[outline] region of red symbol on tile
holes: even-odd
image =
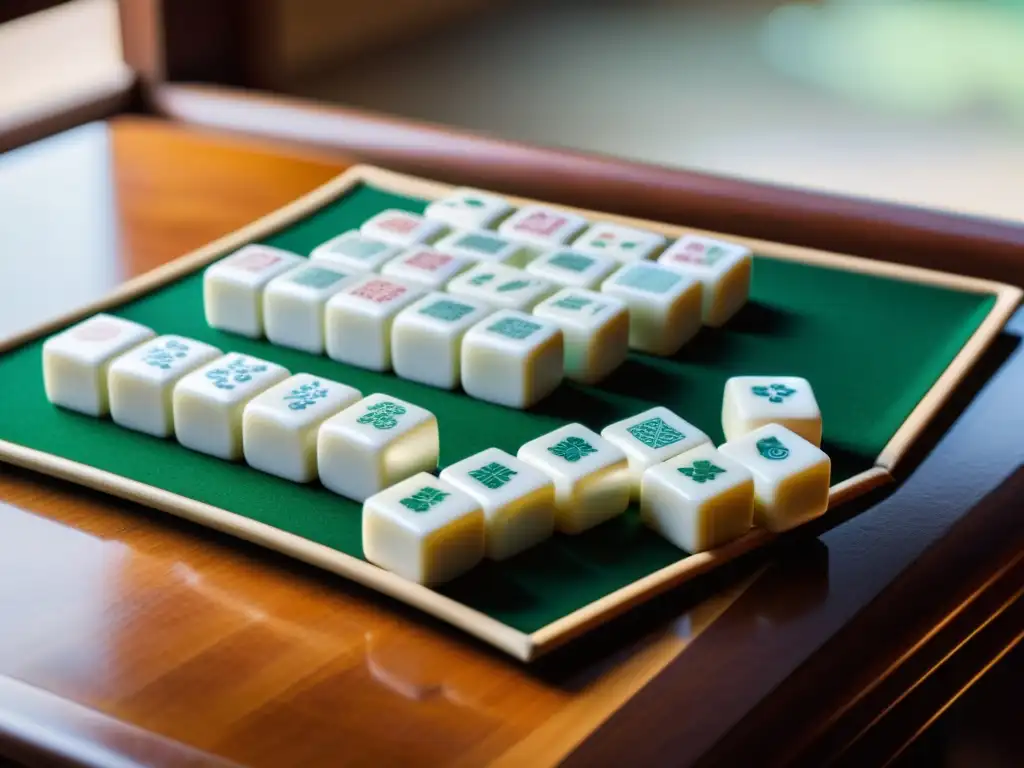
[[[395,300],[407,291],[406,287],[383,280],[372,280],[351,291],[352,295],[367,299],[379,303],[386,303]]]
[[[100,319],[96,319],[88,323],[82,325],[72,331],[72,336],[77,339],[85,341],[102,341],[114,338],[120,334],[122,328],[116,323],[111,321]]]
[[[418,225],[418,221],[412,218],[401,216],[391,216],[378,222],[378,226],[383,230],[392,232],[398,234],[407,234],[415,230]]]
[[[432,251],[420,251],[405,262],[410,266],[428,271],[434,271],[451,262],[453,258],[452,256]]]
[[[264,252],[250,252],[239,256],[231,262],[232,266],[236,268],[252,272],[259,272],[281,261],[281,257],[276,255]]]
[[[555,214],[541,211],[537,211],[532,213],[514,226],[516,230],[545,236],[549,236],[555,233],[569,221],[566,218]]]
[[[695,241],[690,241],[673,255],[673,260],[678,261],[699,264],[703,264],[705,260],[705,256],[706,246],[702,243]]]

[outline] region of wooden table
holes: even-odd
[[[1024,485],[1024,358],[1019,349],[1024,313],[1019,313],[936,428],[937,446],[897,486],[867,498],[840,525],[756,556],[626,617],[587,641],[528,669],[422,616],[341,580],[170,517],[3,465],[0,472],[0,753],[31,764],[117,765],[479,765],[608,764],[737,765],[865,760],[867,755],[893,754],[942,703],[1018,640],[1024,605],[1024,527],[1019,523]],[[83,127],[0,160],[1,334],[29,326],[253,220],[338,174],[348,163],[335,155],[221,136],[154,120],[125,117]]]

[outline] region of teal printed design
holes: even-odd
[[[303,410],[308,407],[315,405],[316,401],[327,397],[328,391],[317,379],[289,391],[291,392],[283,397],[283,399],[291,410]]]
[[[471,278],[468,282],[470,285],[479,286],[484,284],[494,279],[496,275],[493,273],[482,273]]]
[[[570,295],[561,298],[554,302],[553,306],[575,311],[579,310],[594,302],[590,299],[578,296]]]
[[[398,422],[396,417],[407,413],[407,409],[403,406],[390,401],[381,401],[368,406],[367,413],[357,419],[357,423],[368,424],[379,430],[389,430],[397,426]]]
[[[776,461],[786,460],[790,456],[790,451],[777,437],[771,436],[759,439],[756,443],[756,447],[760,455],[766,459]]]
[[[466,196],[467,197],[458,198],[445,201],[444,205],[452,207],[456,207],[465,206],[471,208],[481,208],[485,207],[485,202],[477,198]]]
[[[717,245],[713,245],[708,247],[704,255],[704,263],[708,266],[712,266],[722,258],[727,255],[728,251],[726,248]]]
[[[314,266],[310,266],[300,272],[292,277],[291,281],[297,284],[317,289],[321,289],[326,288],[336,283],[346,277],[346,275],[332,270]]]
[[[507,484],[517,472],[497,462],[492,462],[484,466],[469,472],[469,476],[476,480],[489,489],[495,490]]]
[[[462,237],[455,243],[456,247],[477,251],[491,255],[495,255],[501,252],[508,245],[507,241],[491,236],[473,233]]]
[[[594,259],[579,254],[569,253],[560,253],[550,259],[548,263],[553,266],[573,272],[580,273],[584,271],[594,263]]]
[[[188,345],[173,339],[163,344],[163,346],[155,345],[148,350],[142,360],[145,364],[159,368],[163,370],[169,370],[176,359],[181,359],[186,357],[189,349]]]
[[[577,462],[586,456],[597,452],[598,449],[582,438],[578,437],[569,437],[546,449],[551,453],[562,458],[571,463]]]
[[[465,304],[449,300],[439,300],[426,307],[419,310],[420,314],[444,321],[455,322],[470,313],[474,311],[474,308]]]
[[[516,291],[529,287],[532,283],[528,280],[519,279],[504,283],[500,285],[495,290],[500,293]]]
[[[331,251],[335,252],[348,257],[360,260],[365,260],[373,258],[385,251],[389,246],[383,243],[358,237],[353,237],[344,240],[340,240],[330,247]]]
[[[245,383],[252,380],[254,374],[268,371],[268,366],[264,364],[254,364],[247,362],[244,357],[238,357],[224,367],[211,370],[206,373],[206,378],[210,379],[216,388],[229,390],[234,389],[235,384]]]
[[[668,292],[682,280],[682,276],[665,269],[661,269],[653,265],[646,265],[642,264],[634,266],[621,275],[617,280],[617,284],[642,290],[647,292],[660,294]]]
[[[429,511],[433,507],[439,504],[451,494],[432,487],[427,486],[422,488],[414,494],[408,497],[401,499],[399,503],[411,510],[418,513],[424,513]]]
[[[668,424],[661,417],[655,417],[629,427],[627,431],[641,443],[655,450],[677,443],[685,437],[683,433]]]
[[[719,467],[708,460],[695,460],[690,467],[679,468],[678,471],[694,480],[696,482],[702,484],[706,482],[715,480],[717,476],[726,472],[724,468]]]
[[[770,403],[781,403],[787,398],[796,393],[796,390],[780,383],[774,383],[766,386],[752,386],[751,391],[755,396],[767,398]]]
[[[512,317],[505,317],[487,328],[488,330],[515,340],[519,340],[527,338],[532,334],[541,329],[541,325],[523,319]]]

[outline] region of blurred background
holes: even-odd
[[[173,0],[164,4],[140,0],[0,0],[0,131],[63,104],[121,86],[133,76],[128,63],[155,56],[122,33],[163,4],[168,44],[176,47],[174,72],[150,73],[182,81],[218,83],[429,121],[515,140],[577,149],[694,170],[1018,221],[1024,220],[1024,0],[821,0],[815,3],[762,0],[383,0]]]

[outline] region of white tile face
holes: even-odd
[[[440,478],[474,498],[484,511],[487,527],[486,556],[494,560],[504,560],[539,543],[552,535],[554,528],[554,483],[545,473],[498,448],[489,448],[452,465],[441,472]]]
[[[755,485],[755,523],[771,531],[785,531],[807,522],[824,514],[828,506],[831,470],[830,458],[816,446],[784,427],[770,423],[720,446],[721,453],[742,464],[752,472]]]
[[[728,379],[724,388],[722,418],[723,430],[727,441],[731,441],[766,424],[773,423],[779,424],[795,432],[816,446],[821,444],[822,428],[822,415],[810,384],[805,378],[788,376],[741,376]]]
[[[623,226],[607,222],[596,222],[573,242],[573,250],[589,255],[602,255],[611,257],[620,262],[626,262],[650,259],[664,248],[666,241],[664,237],[656,233]]]
[[[433,243],[447,231],[448,227],[439,221],[408,212],[397,210],[385,210],[368,219],[360,228],[360,233],[365,237],[405,248],[420,244]]]
[[[155,336],[154,332],[145,326],[101,312],[51,337],[44,342],[42,354],[44,386],[47,398],[53,404],[94,416],[105,416],[109,411],[108,384],[108,369],[112,360],[121,354]]]
[[[244,407],[242,423],[244,458],[249,465],[257,469],[295,482],[304,483],[317,479],[316,442],[318,429],[325,420],[361,399],[363,395],[355,388],[306,373],[300,373],[292,376],[269,388],[248,402]]]
[[[461,351],[463,338],[468,329],[493,312],[488,305],[480,301],[438,292],[433,292],[415,302],[398,314],[392,326],[392,362],[395,371],[400,377],[445,389],[457,389],[461,380]]]
[[[641,518],[649,526],[677,546],[691,553],[717,548],[747,533],[753,522],[754,481],[750,471],[741,464],[717,451],[711,443],[705,443],[646,470],[643,476],[641,491]]]
[[[699,236],[687,235],[672,244],[659,258],[658,262],[701,280],[703,287],[703,323],[713,327],[721,326],[739,310],[748,300],[753,260],[751,251],[745,247]]]
[[[621,449],[580,424],[571,424],[524,444],[518,451],[518,458],[547,474],[554,481],[556,504],[556,528],[563,533],[576,534],[623,513],[629,505],[630,485],[627,457]]]
[[[621,449],[627,455],[634,499],[640,499],[641,478],[646,470],[679,454],[711,441],[706,434],[665,407],[658,406],[609,425],[602,430],[601,435]]]
[[[602,281],[620,266],[619,262],[608,256],[583,254],[570,249],[554,249],[543,254],[529,263],[526,268],[528,272],[561,286],[589,289],[598,289]]]
[[[663,266],[647,262],[638,262],[625,265],[602,283],[602,291],[625,302],[630,311],[630,346],[634,349],[656,355],[670,355],[676,352],[700,330],[702,314],[702,285],[700,281]]]
[[[228,460],[242,459],[242,417],[245,404],[260,393],[289,376],[287,369],[270,361],[236,353],[229,353],[202,366],[180,379],[174,387],[172,397],[175,434],[182,446]]]
[[[484,553],[485,531],[484,515],[479,505],[472,497],[438,478],[424,472],[409,478],[367,499],[363,508],[363,549],[367,560],[410,581],[427,585],[441,584],[467,572],[481,561]]]
[[[436,469],[439,452],[439,437],[437,420],[431,412],[403,400],[379,393],[370,395],[324,422],[319,431],[317,441],[317,456],[320,479],[324,486],[336,493],[361,502],[385,488],[420,472],[429,472]]]
[[[556,285],[522,270],[498,264],[479,264],[453,279],[448,285],[447,290],[454,295],[482,300],[496,309],[511,309],[527,312],[558,289]]]
[[[624,302],[608,295],[582,289],[565,288],[535,306],[533,314],[555,323],[564,331],[565,377],[575,381],[591,384],[601,381],[624,362],[629,352],[629,314]]]
[[[567,244],[586,227],[588,222],[584,218],[568,212],[537,205],[530,205],[519,209],[499,226],[499,232],[509,238],[541,247],[548,248]]]
[[[553,392],[564,378],[564,349],[563,334],[558,326],[546,320],[512,310],[500,310],[473,326],[463,337],[461,362],[463,387],[469,396],[514,408],[528,408]]]
[[[204,305],[206,321],[211,327],[257,339],[263,335],[262,293],[265,286],[270,280],[303,262],[298,255],[280,249],[259,245],[247,245],[235,253],[211,265],[204,273]]]
[[[407,250],[385,264],[381,270],[381,274],[418,284],[429,290],[442,290],[451,279],[473,266],[476,262],[470,258],[446,253],[426,246],[418,246]]]
[[[176,381],[200,366],[222,355],[221,350],[199,341],[175,335],[164,335],[137,347],[113,361],[108,369],[108,386],[111,417],[119,426],[166,438],[173,434],[172,392]]]
[[[382,266],[401,252],[399,246],[365,236],[355,230],[344,233],[316,247],[310,254],[310,260],[317,262],[329,262],[323,266],[332,265],[344,272],[368,273],[378,271]]]
[[[325,350],[332,359],[373,370],[386,371],[392,368],[391,340],[393,320],[400,311],[423,295],[424,291],[420,286],[394,278],[371,275],[363,278],[347,286],[328,301],[325,313]]]
[[[515,267],[523,267],[534,255],[533,251],[521,243],[503,236],[496,232],[488,230],[459,230],[451,233],[438,241],[434,246],[439,250],[486,264],[503,264]]]
[[[425,216],[443,223],[453,228],[466,229],[481,229],[492,228],[501,220],[511,213],[514,208],[501,197],[470,188],[458,188],[447,196],[428,205],[425,211]]]
[[[315,263],[306,263],[275,278],[268,283],[263,293],[263,311],[266,338],[274,344],[298,349],[314,354],[324,354],[324,318],[326,301],[333,295],[354,282],[357,278],[354,274],[332,264],[320,261]]]

